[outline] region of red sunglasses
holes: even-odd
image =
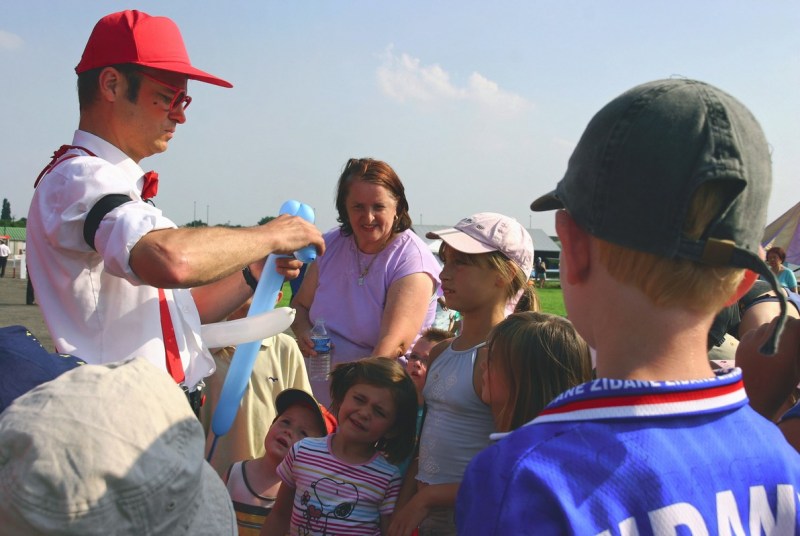
[[[169,113],[175,111],[179,105],[183,111],[186,109],[192,101],[192,97],[188,95],[186,90],[169,84],[150,75],[142,71],[137,71],[138,73],[146,78],[175,92],[169,105],[168,109]]]

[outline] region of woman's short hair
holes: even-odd
[[[385,162],[369,158],[350,158],[346,164],[338,180],[336,191],[336,206],[338,214],[337,220],[340,224],[341,232],[346,236],[352,235],[353,231],[347,212],[346,200],[349,193],[350,186],[354,180],[359,180],[384,187],[397,202],[396,220],[392,232],[402,232],[411,228],[412,222],[409,213],[409,208],[403,184],[394,170]]]
[[[784,263],[786,259],[786,252],[782,247],[778,246],[774,246],[767,250],[766,255],[775,254],[778,256],[782,263]]]

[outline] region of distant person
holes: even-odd
[[[416,416],[416,395],[412,381],[396,359],[373,357],[338,365],[331,374],[331,396],[339,424],[336,432],[324,438],[306,438],[293,445],[277,471],[282,480],[275,506],[265,522],[261,535],[281,536],[288,534],[329,534],[344,535],[385,534],[394,509],[401,482],[401,474],[397,464],[409,456],[413,448]]]
[[[541,257],[537,257],[534,265],[535,281],[536,285],[540,288],[544,288],[546,281],[546,274],[547,266],[545,260]]]
[[[203,458],[204,435],[200,424],[191,411],[183,392],[168,375],[143,357],[105,365],[83,365],[68,371],[22,395],[0,415],[0,533],[10,535],[41,536],[56,534],[73,536],[114,535],[193,535],[219,536],[236,534],[236,519],[230,497],[219,477]]]
[[[423,395],[427,409],[421,431],[418,462],[412,462],[407,472],[398,511],[392,521],[390,534],[394,536],[406,535],[419,526],[420,534],[455,534],[454,513],[456,495],[465,469],[471,458],[489,444],[489,435],[495,431],[491,410],[482,399],[482,365],[486,358],[485,342],[490,330],[508,315],[507,306],[516,306],[516,300],[527,285],[533,265],[533,242],[527,230],[514,219],[497,213],[483,212],[461,219],[454,227],[428,233],[427,238],[442,240],[440,255],[443,265],[441,275],[443,292],[449,306],[462,314],[462,327],[458,337],[431,350]]]
[[[502,433],[517,429],[534,419],[556,396],[569,389],[592,379],[592,367],[588,344],[577,334],[570,320],[556,315],[535,312],[514,313],[494,327],[487,340],[487,359],[483,367],[482,386],[482,400],[490,406],[497,431]]]
[[[102,363],[142,355],[182,384],[195,408],[199,405],[201,380],[214,371],[214,360],[200,337],[200,323],[219,322],[251,296],[268,253],[290,253],[312,243],[321,253],[325,250],[320,231],[300,217],[281,216],[262,226],[243,229],[223,228],[179,228],[148,200],[157,192],[156,177],[139,167],[142,159],[165,151],[178,126],[186,121],[188,79],[230,88],[232,84],[191,66],[178,27],[169,19],[129,10],[102,17],[92,32],[77,68],[80,121],[71,144],[60,147],[37,180],[27,220],[29,266],[45,321],[58,350],[79,355],[89,363]],[[297,276],[300,261],[284,259],[280,265],[283,275]]]
[[[565,175],[554,191],[532,202],[532,210],[556,210],[556,229],[562,245],[560,276],[567,312],[578,333],[596,350],[597,378],[558,395],[535,419],[477,455],[469,465],[458,496],[457,523],[461,535],[517,534],[524,526],[539,534],[744,534],[749,533],[796,534],[800,529],[796,495],[800,489],[800,455],[786,443],[775,425],[767,422],[748,405],[739,369],[715,375],[707,357],[708,330],[715,315],[726,303],[734,302],[753,282],[749,269],[778,283],[758,254],[771,183],[770,148],[757,121],[741,103],[719,89],[701,82],[675,78],[642,84],[614,99],[593,117],[574,150]],[[773,353],[780,329],[771,332],[763,351]]]
[[[460,327],[460,312],[449,309],[443,296],[439,296],[437,299],[437,306],[434,320],[431,326],[431,328],[457,333]]]
[[[292,446],[298,441],[307,437],[323,437],[335,431],[336,421],[311,395],[301,389],[287,389],[280,392],[275,401],[277,415],[269,424],[266,434],[262,439],[263,453],[254,459],[246,459],[233,463],[224,474],[224,481],[232,499],[237,518],[239,536],[258,535],[266,518],[273,508],[281,482],[276,470]]]
[[[26,265],[27,278],[26,281],[26,305],[35,305],[35,293],[32,281],[29,270]]]
[[[207,454],[216,440],[210,462],[221,477],[226,473],[233,462],[264,456],[264,437],[276,416],[276,397],[286,389],[293,388],[312,393],[303,357],[293,337],[282,332],[261,341],[245,391],[238,405],[235,417],[227,433],[217,438],[211,429],[214,415],[236,348],[232,346],[215,350],[213,354],[216,370],[214,374],[206,378],[204,393],[206,400],[200,412],[200,417],[207,434]],[[229,316],[227,320],[235,320],[248,316],[250,300]],[[277,301],[281,300],[283,293],[279,291]]]
[[[404,187],[396,172],[385,162],[368,158],[351,158],[345,165],[337,183],[336,204],[339,226],[325,233],[326,255],[309,265],[298,293],[291,300],[297,312],[292,328],[304,356],[316,356],[309,332],[318,319],[324,319],[334,346],[331,356],[332,366],[370,355],[377,355],[398,358],[408,352],[422,330],[432,324],[436,308],[436,292],[439,286],[439,265],[427,246],[411,229],[411,219]],[[329,382],[312,381],[315,397],[326,406],[329,402]]]
[[[8,258],[11,252],[9,248],[5,239],[0,240],[0,277],[4,277],[6,269]]]
[[[783,263],[786,261],[786,251],[778,245],[767,250],[766,258],[771,270],[776,276],[781,285],[791,291],[797,293],[798,290],[796,277],[793,271],[785,267]]]

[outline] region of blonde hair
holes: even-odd
[[[712,266],[681,258],[672,259],[649,253],[634,250],[593,237],[597,245],[600,262],[614,279],[638,288],[658,307],[679,307],[706,313],[715,313],[720,310],[736,290],[744,275],[744,270],[736,268]],[[718,215],[723,203],[713,184],[705,183],[696,191],[688,211],[682,234],[688,239],[699,240],[711,220]]]
[[[493,328],[488,338],[488,374],[502,374],[508,387],[507,400],[494,420],[498,431],[508,431],[516,429],[536,417],[548,403],[563,391],[590,380],[592,376],[591,360],[588,345],[579,335],[570,321],[557,315],[534,312],[513,313]]]
[[[529,279],[525,285],[515,306],[514,311],[515,313],[531,311],[536,312],[541,311],[541,306],[540,299],[534,287],[533,282]]]

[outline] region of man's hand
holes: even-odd
[[[296,259],[289,257],[278,257],[276,260],[276,271],[289,281],[297,278],[304,263]]]
[[[311,245],[315,247],[318,256],[324,254],[325,246],[322,234],[315,225],[297,216],[282,215],[261,226],[271,242],[271,249],[273,253],[290,255],[306,246]]]

